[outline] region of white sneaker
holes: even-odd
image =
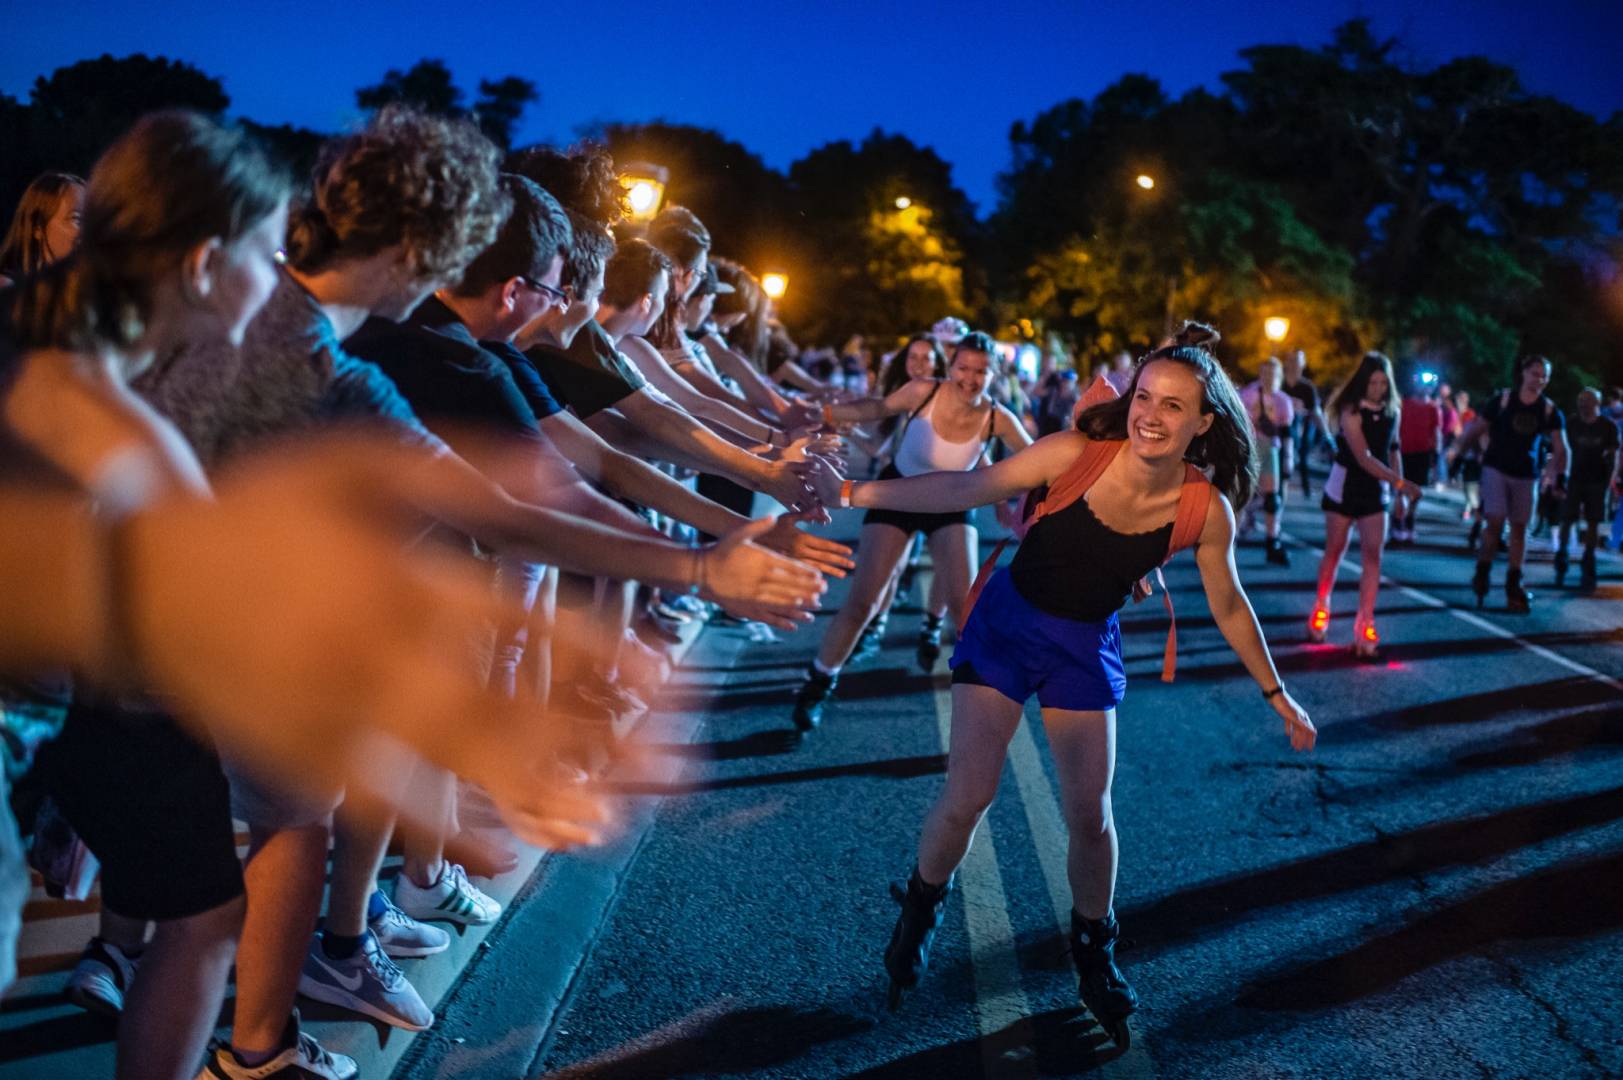
[[[369,920],[368,924],[384,953],[392,959],[415,959],[437,954],[449,948],[451,936],[445,931],[414,919],[402,911],[380,891],[386,910],[377,918]]]
[[[472,884],[460,864],[446,863],[438,881],[426,888],[417,886],[405,873],[397,881],[394,902],[406,914],[418,920],[431,921],[448,921],[472,927],[493,924],[501,914],[501,905]]]
[[[74,1004],[90,1012],[115,1017],[121,1013],[124,1000],[136,974],[138,960],[130,958],[117,946],[98,937],[92,937],[69,978],[65,991],[67,998]]]
[[[299,979],[298,992],[305,997],[351,1010],[405,1030],[421,1032],[433,1024],[434,1014],[399,968],[381,950],[374,934],[368,931],[363,937],[360,949],[350,958],[339,960],[327,956],[319,937],[313,938]]]
[[[342,1080],[354,1080],[359,1072],[357,1063],[348,1056],[327,1051],[312,1037],[300,1031],[296,1033],[293,1044],[268,1061],[258,1066],[250,1067],[240,1064],[228,1046],[216,1041],[210,1044],[208,1060],[196,1080]]]

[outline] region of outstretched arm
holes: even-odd
[[[1195,554],[1209,606],[1216,624],[1251,676],[1265,693],[1282,686],[1254,611],[1240,584],[1233,556],[1234,522],[1233,511],[1225,497],[1218,495],[1210,501],[1206,521]],[[1282,689],[1267,699],[1284,720],[1294,749],[1311,750],[1316,739],[1316,731],[1307,713]]]
[[[896,479],[853,483],[850,505],[856,507],[879,507],[907,511],[944,513],[970,509],[1015,496],[1057,479],[1074,461],[1086,444],[1086,437],[1072,430],[1050,435],[994,465],[963,472],[937,472]],[[838,504],[841,481],[823,469],[814,476],[824,501],[830,506]]]

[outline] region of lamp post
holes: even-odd
[[[788,279],[786,275],[780,272],[769,272],[763,274],[760,279],[762,289],[770,299],[777,300],[781,299],[787,291]]]
[[[1139,174],[1135,181],[1138,187],[1146,191],[1155,189],[1156,184],[1155,178],[1147,174]]]
[[[1272,316],[1265,318],[1263,326],[1265,335],[1268,340],[1276,343],[1281,342],[1288,336],[1290,328],[1290,319],[1280,316]]]
[[[912,201],[909,196],[899,196],[894,200],[894,204],[897,210],[906,210],[912,206]]]
[[[639,162],[631,162],[623,165],[618,178],[626,193],[626,197],[630,210],[630,219],[637,224],[646,224],[658,214],[663,201],[669,176],[668,170],[662,166]]]

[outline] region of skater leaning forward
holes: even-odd
[[[1189,323],[1177,337],[1141,360],[1123,397],[1084,410],[1075,429],[1053,434],[991,467],[861,483],[818,477],[829,502],[916,512],[953,512],[1047,489],[1012,565],[995,573],[973,604],[952,659],[952,718],[946,785],[924,822],[915,869],[905,891],[896,889],[903,910],[884,959],[892,981],[892,1004],[921,977],[953,876],[997,790],[1008,746],[1029,697],[1037,697],[1058,773],[1070,844],[1068,875],[1073,897],[1071,938],[1083,1001],[1120,1044],[1127,1039],[1125,1020],[1138,1001],[1113,961],[1118,926],[1111,910],[1118,852],[1111,808],[1116,713],[1126,687],[1116,615],[1140,581],[1179,547],[1193,546],[1212,615],[1299,750],[1311,749],[1317,733],[1307,714],[1282,687],[1253,612],[1237,578],[1233,555],[1234,510],[1250,496],[1256,473],[1247,411],[1208,347],[1218,336],[1210,327]]]

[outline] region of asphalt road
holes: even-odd
[[[1389,552],[1378,618],[1388,660],[1371,668],[1348,656],[1355,583],[1343,572],[1329,646],[1304,643],[1322,516],[1308,507],[1288,512],[1294,566],[1265,567],[1259,546],[1241,548],[1242,576],[1288,684],[1321,727],[1317,751],[1298,756],[1207,616],[1191,557],[1182,555],[1167,572],[1179,610],[1180,666],[1175,684],[1157,682],[1165,619],[1157,602],[1123,614],[1131,687],[1120,712],[1115,807],[1123,849],[1117,907],[1125,938],[1118,957],[1143,998],[1132,1051],[1119,1056],[1077,1004],[1065,941],[1064,836],[1041,724],[1022,724],[995,804],[960,877],[926,982],[895,1016],[886,1013],[880,955],[896,913],[886,883],[909,872],[920,819],[942,783],[947,677],[913,668],[917,613],[894,617],[883,655],[848,671],[822,730],[797,747],[788,739],[790,700],[822,626],[767,644],[745,643],[738,631],[709,630],[690,659],[677,705],[700,713],[684,793],[659,800],[557,1018],[548,1024],[530,1071],[569,1077],[1009,1077],[1099,1074],[1112,1077],[1573,1077],[1623,1075],[1623,603],[1619,562],[1603,562],[1601,594],[1587,598],[1550,591],[1548,555],[1536,556],[1528,580],[1538,594],[1532,616],[1473,610],[1458,527],[1435,504],[1426,512],[1435,541]],[[446,1028],[471,1048],[487,1041],[471,991],[445,1005]],[[498,993],[523,1000],[525,943],[501,940]],[[408,1075],[451,1075],[425,1060]],[[834,532],[854,536],[855,517],[842,516]],[[480,1075],[471,1057],[454,1074]]]

